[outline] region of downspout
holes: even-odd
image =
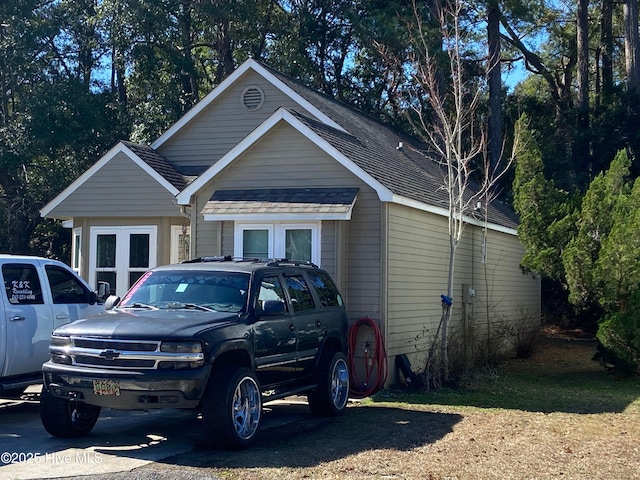
[[[189,239],[189,247],[190,257],[193,258],[194,256],[195,229],[192,224],[191,205],[181,205],[179,209],[180,214],[184,217],[189,219],[190,234]],[[183,232],[186,233],[186,225],[183,224]]]

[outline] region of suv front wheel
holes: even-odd
[[[259,430],[262,418],[262,411],[261,394],[257,378],[250,368],[221,367],[213,371],[202,402],[202,414],[205,432],[211,443],[219,447],[232,448],[246,448],[252,444]]]
[[[317,373],[317,380],[318,384],[317,388],[308,394],[309,407],[314,414],[320,416],[336,416],[342,413],[345,409],[347,404],[349,392],[349,375],[346,356],[341,352],[337,351],[325,351],[319,362]]]
[[[53,436],[65,438],[75,438],[85,436],[92,430],[96,423],[100,414],[101,408],[97,406],[90,405],[80,402],[56,397],[45,388],[43,387],[40,402],[40,414],[42,423],[46,430]]]

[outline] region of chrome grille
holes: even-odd
[[[75,362],[76,364],[97,366],[111,368],[148,368],[146,369],[154,368],[156,361],[152,359],[132,359],[120,358],[108,359],[99,357],[80,355],[75,355]]]
[[[147,342],[127,341],[109,340],[89,338],[72,337],[74,347],[93,349],[107,349],[132,351],[141,352],[153,352],[157,350],[159,346],[159,342]]]
[[[167,365],[173,362],[191,364],[191,363],[204,364],[204,356],[203,352],[195,353],[175,353],[161,351],[161,341],[149,340],[126,340],[71,336],[70,346],[50,345],[50,351],[52,358],[70,359],[72,365],[109,369],[158,369],[159,364]]]

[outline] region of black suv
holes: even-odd
[[[348,323],[343,299],[328,274],[314,265],[283,260],[235,261],[229,259],[207,258],[176,265],[158,267],[145,273],[123,298],[109,297],[106,311],[56,329],[51,336],[50,360],[43,365],[44,386],[41,398],[41,418],[46,431],[58,437],[78,437],[88,434],[96,423],[101,407],[122,409],[199,408],[207,437],[217,446],[240,448],[250,446],[260,428],[263,402],[295,394],[306,394],[313,414],[338,415],[346,408],[349,392],[347,345]]]

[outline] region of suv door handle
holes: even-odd
[[[320,327],[322,323],[321,320],[316,320],[316,327]]]
[[[11,318],[10,316],[9,321],[13,322],[18,321],[24,321],[26,317],[17,315],[12,317]]]
[[[289,329],[292,333],[293,332],[295,331],[295,325],[293,324],[289,324]]]

